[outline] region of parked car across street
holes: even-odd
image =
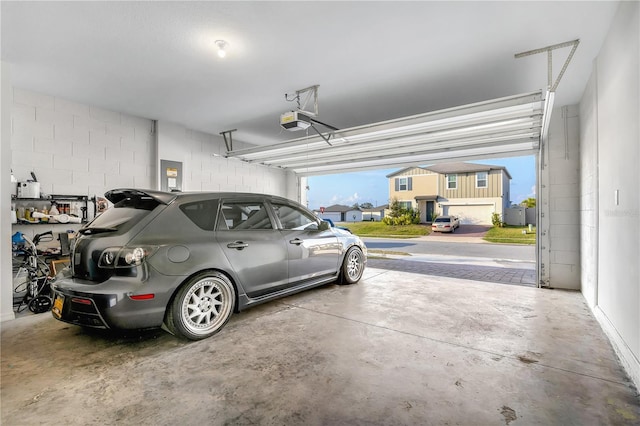
[[[451,232],[451,233],[455,232],[455,229],[459,228],[460,224],[458,217],[454,216],[439,216],[433,221],[432,226],[432,231],[435,232]]]
[[[106,329],[141,329],[165,326],[171,333],[192,340],[199,340],[217,333],[227,322],[234,311],[335,281],[349,285],[360,281],[366,264],[367,248],[358,236],[331,227],[301,205],[281,197],[241,193],[177,193],[132,189],[115,189],[104,194],[115,205],[81,228],[72,250],[71,265],[52,285],[54,299],[52,313],[56,319],[81,326]]]

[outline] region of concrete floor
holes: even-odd
[[[1,424],[7,425],[63,424],[68,425],[109,424],[162,425],[177,424],[290,425],[343,424],[372,425],[541,424],[545,425],[640,424],[640,398],[621,368],[612,349],[579,293],[539,289],[369,268],[360,284],[349,286],[330,285],[257,307],[234,316],[224,330],[215,337],[199,342],[183,342],[161,331],[115,335],[90,333],[54,320],[47,314],[33,315],[1,324]]]

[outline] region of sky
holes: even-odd
[[[313,176],[308,178],[308,207],[312,209],[338,204],[351,206],[356,203],[360,204],[369,202],[375,206],[383,205],[389,203],[388,175],[402,168],[389,169],[320,176]],[[535,197],[536,174],[535,169],[535,156],[501,158],[487,160],[469,161],[475,163],[505,166],[512,177],[510,184],[511,194],[511,203],[517,204],[529,197]]]

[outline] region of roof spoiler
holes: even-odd
[[[162,191],[141,189],[122,188],[118,189],[114,189],[106,192],[104,197],[114,204],[122,200],[129,198],[151,198],[159,203],[167,205],[177,198],[177,193],[171,193]]]

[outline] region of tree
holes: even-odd
[[[359,209],[360,207],[359,203],[355,202],[357,203],[355,203],[350,207],[353,209]]]
[[[529,208],[535,208],[536,206],[536,198],[532,197],[529,197],[521,202],[520,205]]]
[[[374,206],[369,202],[365,202],[367,203],[363,203],[359,206],[363,209],[372,209]]]

